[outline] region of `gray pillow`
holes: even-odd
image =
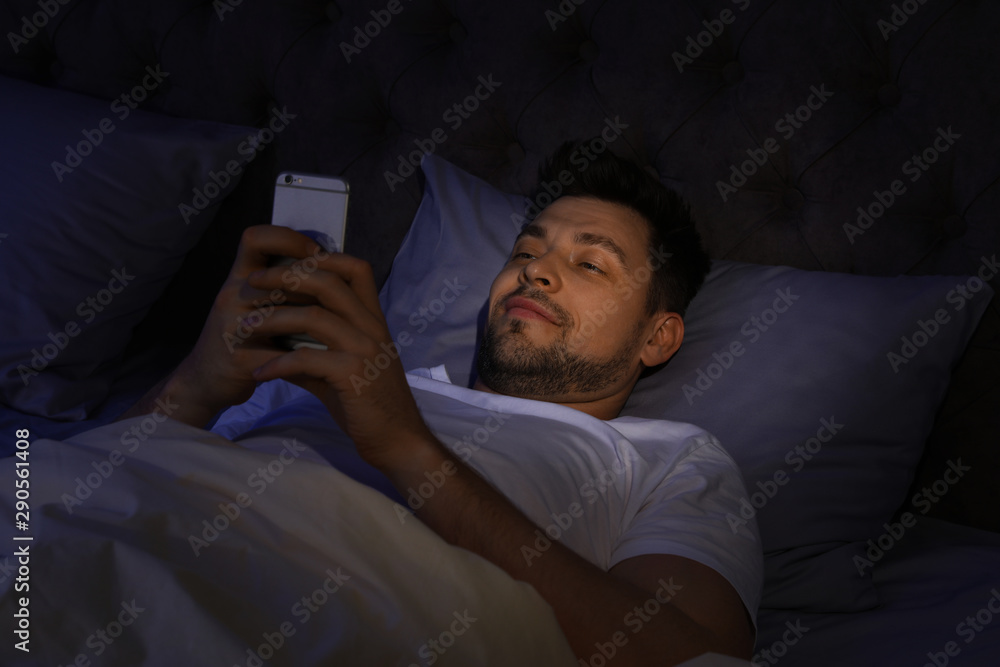
[[[715,434],[740,466],[748,491],[744,512],[730,521],[734,530],[745,529],[745,519],[756,516],[765,552],[764,606],[819,611],[856,611],[878,604],[870,576],[869,540],[887,545],[897,527],[885,525],[902,504],[951,373],[989,300],[992,291],[978,279],[933,276],[884,278],[715,261],[704,287],[687,310],[685,342],[668,365],[640,381],[621,414],[694,423]],[[469,385],[473,375],[478,330],[492,279],[506,260],[522,219],[526,198],[501,192],[434,155],[423,158],[426,185],[423,200],[382,292],[382,303],[406,368],[445,364],[454,383]],[[955,287],[966,284],[979,290],[967,300]]]
[[[7,287],[0,294],[4,323],[0,346],[0,402],[25,413],[66,420],[83,420],[105,397],[122,353],[134,329],[180,267],[183,259],[210,223],[220,202],[239,180],[244,163],[254,152],[247,141],[251,128],[175,118],[133,110],[121,101],[109,102],[0,77],[0,126],[8,128],[0,174],[0,282]]]

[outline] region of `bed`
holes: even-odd
[[[50,496],[32,495],[33,523],[61,540],[31,565],[38,651],[31,657],[0,646],[4,664],[170,664],[177,656],[197,655],[196,664],[265,662],[308,665],[335,654],[409,665],[386,654],[328,653],[327,634],[359,622],[331,570],[266,530],[267,545],[230,572],[216,556],[170,562],[173,506],[136,503],[154,488],[204,514],[214,506],[205,488],[226,488],[226,456],[251,467],[270,451],[236,451],[212,433],[176,461],[139,446],[88,503],[122,485],[87,522],[68,514],[62,484],[98,470],[124,436],[114,420],[185,355],[198,334],[245,226],[267,223],[274,175],[287,169],[344,176],[352,185],[347,248],[373,264],[392,331],[414,340],[400,351],[408,369],[444,364],[455,384],[468,383],[486,289],[527,211],[545,202],[531,191],[539,161],[564,140],[594,137],[593,147],[633,158],[689,200],[714,268],[688,313],[685,345],[665,369],[642,380],[622,414],[696,424],[716,435],[741,467],[749,497],[732,530],[756,519],[765,551],[765,579],[754,665],[993,665],[1000,654],[1000,523],[997,516],[998,283],[1000,142],[993,122],[1000,105],[994,30],[1000,9],[987,2],[520,2],[503,4],[400,2],[148,2],[3,0],[0,21],[9,48],[0,49],[0,118],[7,129],[0,182],[0,270],[5,286],[0,340],[4,522],[14,536],[18,452],[28,446],[33,475],[62,475]],[[397,637],[418,664],[417,648],[452,614],[510,587],[500,572],[451,552],[447,571],[464,571],[467,598],[454,586],[435,605],[414,586],[367,608],[378,618],[402,619]],[[535,634],[538,664],[558,664],[563,647],[534,591],[517,585],[507,604],[484,605],[497,620],[472,624],[471,633],[521,620]],[[328,594],[341,622],[302,625],[295,640],[280,629],[295,600],[268,597],[280,588]],[[439,664],[529,664],[529,659],[484,650],[505,638],[460,642]],[[17,612],[14,541],[5,537],[0,552],[3,617]],[[243,418],[254,424],[287,407],[290,391],[276,384],[262,391]],[[346,481],[336,502],[374,513],[382,496]],[[304,490],[338,470],[319,462],[288,470]],[[123,593],[147,578],[161,583],[150,606]],[[219,472],[197,490],[174,483],[197,470]],[[121,641],[87,640],[120,618]],[[284,537],[298,544],[311,540],[306,527]],[[155,438],[182,434],[156,422]],[[416,528],[405,539],[431,540]]]

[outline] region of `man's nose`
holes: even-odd
[[[533,260],[525,265],[522,273],[524,281],[529,284],[551,289],[559,285],[559,280],[558,271],[554,265],[554,261],[548,254]]]

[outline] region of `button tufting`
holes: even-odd
[[[901,100],[901,93],[897,85],[893,83],[886,83],[880,87],[877,94],[878,96],[879,103],[884,106],[895,106]]]
[[[466,38],[468,33],[464,26],[458,21],[454,21],[449,28],[449,35],[452,41],[457,44],[463,42]]]
[[[796,211],[800,209],[805,202],[805,198],[797,188],[791,187],[785,190],[782,195],[782,204],[790,211]]]
[[[325,8],[325,13],[330,22],[336,22],[341,19],[343,14],[336,2],[330,1]]]
[[[597,57],[599,53],[599,49],[596,43],[592,40],[588,40],[581,43],[578,50],[578,55],[584,62],[593,62]]]
[[[522,146],[518,142],[510,143],[506,150],[508,160],[511,162],[519,162],[523,160],[526,154]]]
[[[745,72],[744,68],[740,62],[736,61],[731,61],[724,66],[722,72],[724,80],[730,84],[735,84],[740,82],[744,78]]]
[[[942,232],[949,238],[954,239],[960,237],[965,233],[967,228],[965,219],[960,215],[956,213],[944,218],[941,222]]]

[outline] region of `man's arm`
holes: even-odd
[[[269,340],[258,331],[257,323],[269,317],[278,307],[290,303],[289,293],[281,289],[261,290],[250,287],[246,278],[253,272],[267,268],[271,255],[281,255],[301,259],[318,260],[329,255],[307,236],[286,230],[275,233],[270,225],[245,229],[234,265],[218,294],[193,350],[175,369],[154,386],[134,405],[116,419],[121,420],[150,413],[163,405],[171,406],[170,418],[202,429],[222,409],[248,401],[258,384],[251,374],[254,369],[283,352],[271,345]],[[281,286],[293,288],[308,278],[311,272],[284,267],[280,274]]]
[[[606,573],[558,542],[529,562],[523,557],[522,546],[535,544],[537,527],[496,490],[434,440],[421,440],[400,448],[400,459],[381,466],[402,494],[426,481],[425,471],[448,470],[447,481],[417,510],[417,516],[447,541],[484,556],[516,579],[530,582],[555,611],[556,617],[577,657],[589,662],[591,655],[614,653],[616,665],[673,665],[710,651],[749,659],[752,649],[752,625],[740,598],[728,581],[711,568],[684,557],[669,555],[650,555],[627,559]],[[668,590],[660,582],[669,581]]]
[[[157,410],[166,412],[168,416],[178,421],[203,429],[219,411],[229,405],[221,405],[216,408],[208,397],[199,397],[198,392],[187,385],[175,370],[163,378],[130,408],[120,415],[115,421],[119,421],[151,413]]]
[[[750,657],[752,628],[739,596],[722,576],[707,567],[681,557],[664,555],[633,558],[617,565],[612,573],[604,572],[558,542],[529,564],[522,556],[521,547],[535,542],[537,526],[435,438],[421,418],[398,357],[369,384],[359,389],[351,378],[365,377],[365,362],[393,349],[368,263],[343,255],[332,255],[321,263],[322,270],[296,290],[316,298],[320,307],[281,309],[260,325],[260,335],[273,336],[296,332],[307,333],[328,346],[328,351],[304,349],[276,355],[253,373],[258,381],[284,377],[314,393],[354,442],[361,457],[387,475],[402,495],[426,481],[425,473],[446,470],[449,480],[419,509],[417,516],[447,541],[485,557],[517,579],[531,583],[550,604],[577,657],[587,660],[609,641],[616,646],[616,665],[675,664],[709,651]],[[677,596],[662,603],[640,632],[633,633],[624,625],[626,615],[655,598],[660,579],[672,579],[678,586]],[[281,287],[276,268],[249,275],[248,283],[261,291]]]

